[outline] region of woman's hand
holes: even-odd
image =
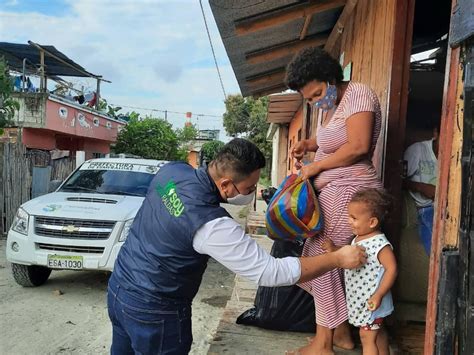
[[[326,252],[333,252],[338,250],[340,248],[336,247],[336,246],[331,239],[327,238],[329,239],[324,240],[322,244],[322,249]]]
[[[301,160],[306,153],[307,152],[306,141],[307,140],[303,140],[301,141],[296,143],[294,147],[292,148],[291,152],[291,156],[297,160],[297,161],[301,161]]]
[[[319,166],[317,162],[313,162],[313,163],[308,164],[301,167],[300,172],[302,179],[305,180],[310,178],[316,175],[321,172],[320,171]]]

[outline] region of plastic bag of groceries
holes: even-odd
[[[265,220],[268,234],[271,239],[289,241],[302,240],[315,236],[323,229],[323,220],[316,194],[310,180],[303,180],[300,175],[292,174],[287,177],[282,183],[270,201],[266,214]]]
[[[314,333],[315,327],[315,309],[313,296],[298,286],[292,285],[293,286],[271,287],[267,287],[259,286],[257,292],[254,303],[254,307],[244,312],[237,318],[236,323],[239,324],[256,326],[261,328],[284,331],[289,331]],[[290,256],[300,257],[304,243],[300,241],[295,242],[275,240],[271,252],[272,256],[280,258]]]

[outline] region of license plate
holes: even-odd
[[[83,256],[71,256],[57,255],[53,255],[48,255],[47,261],[49,269],[50,268],[70,269],[77,270],[81,270],[83,267]]]

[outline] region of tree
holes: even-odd
[[[223,124],[226,131],[228,135],[234,137],[240,134],[248,132],[250,106],[248,102],[249,99],[243,98],[240,94],[238,95],[229,95],[225,101],[226,111],[223,116]]]
[[[148,117],[143,120],[132,119],[123,129],[119,134],[114,149],[116,153],[128,153],[150,159],[167,160],[176,160],[178,151],[178,139],[176,134],[173,130],[171,124],[162,119]]]
[[[203,144],[201,148],[201,152],[203,160],[209,162],[215,158],[217,154],[220,150],[225,145],[223,142],[219,141],[211,141]]]
[[[266,120],[268,105],[268,98],[264,97],[257,99],[250,97],[245,98],[240,95],[229,95],[225,102],[226,108],[226,112],[223,117],[223,123],[226,130],[227,134],[234,137],[238,135],[248,139],[258,146],[264,155],[267,162],[266,169],[262,173],[263,176],[268,176],[271,169],[271,164],[272,148],[271,143],[266,140],[266,136],[269,125]]]
[[[0,134],[3,134],[3,128],[9,125],[15,114],[15,110],[19,110],[19,103],[10,97],[13,90],[13,81],[9,74],[9,69],[7,63],[3,57],[0,57]]]
[[[198,136],[199,131],[196,126],[192,124],[187,124],[189,125],[185,125],[183,129],[176,129],[175,131],[178,141],[179,146],[177,156],[177,160],[187,161],[188,153],[191,147],[192,143]]]

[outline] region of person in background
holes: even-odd
[[[406,162],[406,177],[404,181],[404,185],[413,199],[417,209],[419,237],[427,255],[430,255],[431,249],[431,241],[433,228],[434,208],[434,202],[436,187],[438,168],[438,162],[437,160],[439,148],[439,123],[436,121],[431,123],[432,134],[432,138],[424,141],[414,143],[407,148],[404,154],[404,159]]]
[[[220,203],[243,205],[251,203],[260,177],[260,170],[265,164],[265,158],[259,149],[251,142],[237,138],[226,144],[206,168],[195,169],[185,162],[171,162],[162,166],[151,183],[146,197],[134,220],[127,238],[118,255],[108,286],[108,310],[113,330],[111,354],[188,354],[192,344],[191,305],[200,285],[210,256],[234,272],[249,279],[262,286],[284,286],[307,281],[337,267],[360,267],[365,261],[364,248],[356,246],[347,246],[333,253],[311,257],[289,257],[277,259],[271,256],[246,234],[240,224],[232,219]]]
[[[348,206],[349,222],[355,235],[351,244],[365,247],[368,255],[368,262],[360,268],[345,271],[345,279],[346,299],[349,316],[349,323],[358,327],[364,355],[389,355],[389,346],[388,335],[383,324],[385,318],[393,312],[393,302],[390,290],[393,286],[397,275],[397,265],[392,246],[381,229],[391,211],[393,204],[393,198],[382,190],[378,189],[366,189],[355,193]],[[323,247],[328,252],[333,252],[338,249],[331,240],[327,240]]]
[[[354,82],[344,82],[341,65],[324,50],[316,47],[303,49],[292,61],[287,68],[286,84],[289,88],[299,92],[308,103],[321,110],[317,124],[317,137],[297,142],[291,153],[299,163],[307,152],[316,152],[314,162],[305,165],[297,164],[304,179],[313,179],[324,219],[324,229],[321,236],[306,240],[302,256],[324,255],[323,242],[328,239],[338,246],[348,245],[351,241],[352,229],[348,222],[347,206],[355,192],[365,188],[381,188],[382,184],[371,161],[381,127],[381,111],[377,95],[366,85]],[[351,349],[355,346],[351,337],[344,291],[343,269],[334,269],[310,281],[299,285],[314,296],[317,328],[315,337],[309,345],[298,350],[303,355],[334,354],[333,344],[341,348]]]

